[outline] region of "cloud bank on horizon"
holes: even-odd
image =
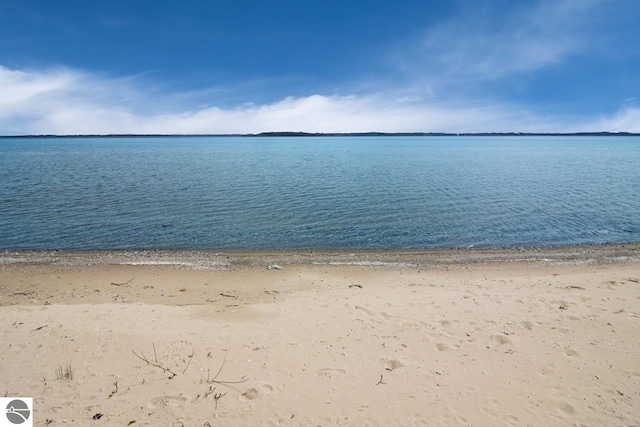
[[[329,0],[322,10],[306,10],[292,1],[288,10],[263,10],[262,18],[280,19],[284,22],[248,23],[235,34],[208,34],[211,23],[207,18],[222,11],[204,9],[211,3],[194,1],[172,22],[160,28],[155,15],[142,19],[150,9],[131,10],[124,2],[110,9],[84,10],[52,11],[42,4],[7,1],[5,18],[0,35],[0,134],[169,134],[254,133],[274,131],[335,132],[566,132],[587,131],[640,132],[640,78],[640,31],[635,24],[640,16],[640,4],[632,0],[542,0],[534,2],[467,2],[410,2],[397,5],[393,11],[354,0],[351,9]],[[225,10],[224,19],[240,26],[247,14],[240,10]],[[320,14],[316,23],[292,20]],[[145,35],[167,29],[153,41]],[[177,15],[169,7],[165,17]]]

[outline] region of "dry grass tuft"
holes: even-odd
[[[56,378],[59,379],[65,379],[69,381],[73,380],[74,376],[73,369],[70,363],[67,363],[66,366],[60,365],[56,368]]]

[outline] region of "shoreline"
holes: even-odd
[[[258,268],[273,264],[282,265],[310,264],[327,265],[355,265],[377,267],[413,267],[417,268],[485,263],[516,262],[538,262],[568,264],[608,263],[640,260],[640,242],[613,244],[575,245],[544,247],[491,248],[401,249],[379,250],[266,250],[248,251],[238,250],[228,251],[206,250],[99,250],[77,251],[16,251],[6,250],[0,253],[0,267],[7,267],[31,264],[69,266],[100,265],[151,265],[201,269],[214,269]]]

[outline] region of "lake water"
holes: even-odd
[[[537,246],[640,241],[640,137],[169,137],[136,138],[0,138],[0,249],[57,249],[76,250],[123,249],[330,249]]]

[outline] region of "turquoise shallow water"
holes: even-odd
[[[149,138],[104,138],[0,139],[0,249],[309,249],[330,249],[536,246],[640,241],[640,137],[309,137],[305,138],[209,137],[157,137]]]

